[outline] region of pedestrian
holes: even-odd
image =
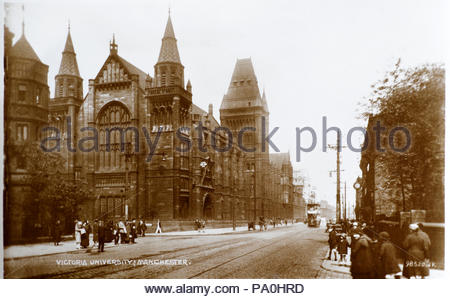
[[[120,241],[120,232],[119,223],[115,223],[113,227],[114,244],[117,246],[119,245]]]
[[[162,228],[160,220],[158,218],[157,223],[157,225],[155,233],[158,234],[158,233],[162,233]]]
[[[139,229],[141,237],[144,237],[145,235],[146,229],[147,229],[145,221],[141,219],[139,222]]]
[[[328,260],[331,260],[331,256],[334,252],[334,259],[336,262],[337,258],[335,250],[337,243],[337,235],[336,231],[334,227],[331,227],[331,231],[329,233],[328,244],[329,242],[329,253]]]
[[[134,244],[137,237],[137,226],[136,221],[134,218],[130,223],[130,242]]]
[[[60,220],[57,220],[54,225],[53,232],[53,237],[54,245],[57,246],[58,246],[61,240],[61,233],[62,229],[61,225]]]
[[[200,221],[197,217],[194,222],[194,226],[198,233],[200,233],[200,228],[201,226]]]
[[[122,244],[126,242],[127,234],[127,229],[125,223],[121,220],[119,220],[118,225],[119,239],[119,243]]]
[[[381,243],[379,254],[378,261],[381,265],[382,274],[382,278],[400,278],[401,270],[398,264],[397,254],[397,250],[392,242],[391,242],[389,233],[384,231],[379,234],[379,240]]]
[[[81,232],[81,245],[83,248],[87,248],[89,245],[89,241],[88,226],[86,221],[82,223]]]
[[[76,248],[79,249],[81,248],[81,236],[82,226],[82,222],[78,220],[75,220],[75,238]]]
[[[202,219],[201,222],[201,224],[202,232],[205,233],[206,224],[206,220]]]
[[[424,278],[429,275],[429,252],[431,244],[427,235],[426,237],[422,231],[421,233],[418,224],[411,224],[409,227],[410,231],[403,243],[403,247],[407,252],[403,268],[403,275],[407,278]]]
[[[337,247],[337,250],[340,256],[339,264],[345,263],[343,264],[345,264],[347,256],[349,244],[347,240],[347,235],[344,233],[340,235],[339,236]]]
[[[92,229],[93,231],[93,248],[98,247],[98,219],[95,219],[93,225]]]
[[[100,220],[96,228],[97,229],[98,245],[98,252],[104,252],[104,246],[106,234],[106,228],[103,220]]]
[[[374,260],[371,246],[372,240],[368,237],[368,233],[367,229],[363,231],[361,236],[357,235],[355,239],[358,238],[355,243],[352,247],[352,261],[350,269],[351,274],[354,279],[367,279],[374,278],[375,270]]]

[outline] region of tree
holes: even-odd
[[[442,65],[425,65],[407,69],[401,68],[399,59],[394,70],[388,73],[385,78],[372,86],[373,90],[365,116],[375,113],[382,122],[382,126],[391,129],[397,127],[405,128],[410,135],[411,145],[406,151],[400,151],[388,150],[383,153],[378,153],[377,160],[386,170],[385,189],[400,189],[404,203],[399,203],[403,210],[416,209],[425,209],[430,211],[435,221],[443,221],[444,212],[444,137],[445,123],[444,112],[445,90],[445,71]],[[397,149],[407,145],[407,134],[399,132],[393,136],[391,142]],[[385,134],[386,139],[385,144],[389,144],[389,135]]]
[[[78,216],[80,205],[92,198],[93,191],[89,189],[86,181],[75,180],[66,173],[65,166],[66,160],[58,153],[53,153],[45,152],[36,144],[29,143],[21,145],[22,156],[26,164],[27,175],[24,179],[24,183],[30,187],[34,198],[30,201],[35,205],[31,207],[38,218],[37,220],[47,228],[49,232],[53,223],[59,218],[64,217],[68,222],[72,222],[74,218]]]

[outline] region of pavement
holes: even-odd
[[[36,243],[6,246],[4,249],[4,256],[5,260],[9,259],[13,259],[26,257],[41,256],[82,251],[90,252],[92,250],[93,238],[92,233],[90,236],[90,247],[86,249],[77,249],[74,240],[69,237],[71,236],[65,236],[64,241],[60,242],[58,246],[56,246],[51,242]],[[152,233],[146,233],[146,236],[156,236],[160,237],[167,236],[205,236],[229,234],[248,231],[248,226],[241,226],[236,228],[235,232],[231,227],[223,228],[207,228],[202,232],[194,230],[190,231],[179,231],[158,233],[160,234]],[[105,248],[114,247],[114,243],[105,243]],[[304,225],[300,223],[296,223],[294,224],[289,224],[289,226]],[[271,227],[267,229],[273,229]]]
[[[327,278],[352,279],[351,275],[350,270],[351,263],[349,259],[350,253],[350,248],[347,255],[347,259],[343,262],[335,261],[333,255],[331,260],[328,260],[329,251],[327,251],[327,255],[325,256],[321,266],[322,269],[329,273],[322,273],[320,278]],[[430,274],[426,279],[442,279],[446,278],[446,274],[444,270],[436,269],[430,269]],[[403,268],[403,264],[398,264],[401,270]],[[402,280],[407,278],[402,276]]]
[[[327,239],[321,228],[310,228],[303,224],[273,227],[266,231],[247,232],[245,227],[232,234],[232,229],[216,229],[202,233],[195,231],[188,232],[169,233],[162,235],[153,235],[143,238],[138,238],[136,244],[124,244],[105,248],[105,252],[99,253],[95,250],[88,252],[84,250],[69,253],[49,254],[42,256],[8,259],[4,261],[5,278],[159,278],[257,278],[261,279],[298,278],[316,278],[327,249]]]

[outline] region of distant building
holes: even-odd
[[[336,212],[335,207],[329,204],[328,201],[324,200],[321,200],[320,203],[321,213],[321,217],[324,217],[328,219],[332,219],[335,218]]]
[[[294,171],[293,186],[294,190],[293,195],[294,193],[293,215],[293,219],[294,219],[298,222],[302,222],[306,220],[306,204],[304,192],[304,179],[301,175],[300,172],[296,171],[295,173]]]

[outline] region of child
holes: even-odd
[[[345,233],[341,235],[340,234],[338,241],[337,249],[340,256],[339,264],[345,264],[347,255],[348,249],[349,244],[348,243],[346,234]]]

